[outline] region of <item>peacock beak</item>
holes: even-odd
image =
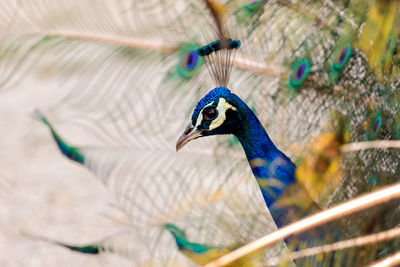
[[[184,145],[193,140],[203,135],[201,130],[196,130],[190,122],[186,127],[183,133],[179,138],[176,144],[176,151],[179,151]]]

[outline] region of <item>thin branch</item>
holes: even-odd
[[[315,255],[348,248],[376,243],[388,240],[393,239],[400,236],[400,226],[386,231],[373,234],[356,238],[351,239],[337,242],[330,244],[309,248],[299,251],[293,252],[286,256],[279,256],[269,259],[266,263],[266,265],[271,266],[277,265],[284,260],[289,256],[291,260]]]
[[[400,183],[393,184],[395,185],[384,187],[384,188],[368,194],[363,195],[354,199],[347,201],[334,207],[303,219],[295,223],[291,224],[265,236],[229,253],[204,266],[211,267],[224,266],[258,250],[271,245],[292,235],[298,234],[310,229],[343,217],[389,201],[400,197]]]
[[[367,267],[384,267],[399,266],[400,264],[400,251],[397,252],[397,253],[390,255],[389,256],[384,258],[381,260],[374,262]]]
[[[370,149],[381,149],[396,148],[400,148],[400,141],[396,140],[374,140],[376,141],[357,142],[346,144],[341,146],[341,151],[344,152],[350,152],[363,150]]]

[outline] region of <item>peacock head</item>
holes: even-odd
[[[239,119],[235,105],[235,95],[230,92],[230,90],[224,87],[217,87],[212,90],[199,101],[192,115],[191,122],[186,126],[185,130],[178,140],[176,146],[177,151],[189,142],[200,137],[205,136],[225,134],[233,134],[235,128],[238,124]]]

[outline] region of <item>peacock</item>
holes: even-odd
[[[16,247],[17,241],[31,246],[58,249],[60,266],[74,253],[84,257],[100,257],[100,265],[107,265],[109,257],[120,256],[136,266],[190,266],[209,263],[239,247],[315,213],[383,186],[398,182],[400,170],[398,144],[400,124],[399,99],[400,78],[399,69],[399,3],[395,1],[288,1],[284,0],[174,1],[60,1],[56,4],[44,0],[26,3],[2,1],[0,64],[2,71],[0,76],[4,114],[14,114],[14,119],[3,118],[7,132],[3,135],[4,169],[8,177],[17,177],[11,191],[4,194],[8,210],[1,221],[9,247]],[[266,266],[273,257],[282,265],[356,266],[390,257],[399,250],[398,235],[384,241],[374,241],[355,249],[356,240],[350,247],[301,257],[306,248],[382,233],[399,225],[400,213],[395,199],[372,209],[347,216],[330,224],[285,239],[271,248],[253,253],[235,263],[245,266]],[[35,195],[22,177],[30,177],[29,186],[41,181],[42,191],[47,192],[46,185],[68,183],[83,192],[91,192],[99,184],[91,178],[92,174],[113,194],[106,200],[96,196],[75,205],[82,208],[79,215],[67,219],[77,227],[45,232],[47,227],[58,227],[53,217],[69,216],[68,210],[58,203],[42,204],[49,215],[41,222],[36,214],[29,213],[32,225],[24,221],[26,210],[35,209]],[[45,129],[28,116],[37,107],[34,116],[49,128],[61,153],[76,163],[67,162],[56,153]],[[94,236],[95,227],[105,217],[111,219],[112,230]],[[90,220],[92,224],[77,241],[67,237],[81,230]],[[105,216],[89,216],[94,207],[102,204]],[[67,191],[66,187],[50,189],[54,199]],[[45,266],[46,255],[31,255]],[[191,115],[191,120],[180,140],[175,142]],[[1,258],[7,266],[13,265],[13,257]],[[190,140],[207,135],[218,135],[212,138],[201,138],[187,145]],[[17,166],[26,165],[26,172]],[[34,227],[38,220],[43,227]],[[27,260],[25,266],[35,265]],[[64,173],[65,179],[56,178]]]

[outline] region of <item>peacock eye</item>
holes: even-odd
[[[195,51],[190,51],[186,56],[186,66],[187,70],[191,71],[192,70],[196,67],[198,60],[199,56],[197,55]]]
[[[213,120],[218,116],[218,110],[214,107],[208,107],[210,108],[205,108],[203,112],[202,111],[203,117],[203,119],[208,121]]]

